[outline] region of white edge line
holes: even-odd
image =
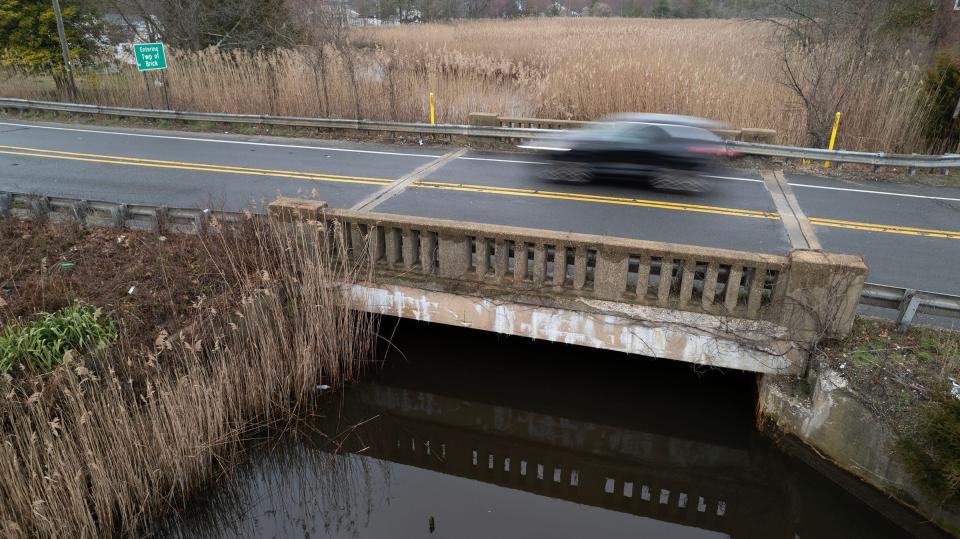
[[[510,163],[521,164],[544,165],[549,165],[549,162],[537,161],[514,160],[506,159],[487,158],[473,157],[458,157],[459,160],[485,161],[490,162],[495,162]]]
[[[852,192],[879,195],[894,196],[912,198],[947,201],[956,202],[960,202],[960,198],[943,197],[924,195],[878,191],[859,189],[823,186],[790,183],[789,185],[793,187],[797,187],[828,190]]]
[[[756,183],[763,183],[763,180],[759,179],[748,178],[736,177],[725,176],[711,175],[699,175],[702,177],[731,180],[747,182]]]
[[[415,157],[432,160],[443,156],[438,155],[418,154],[396,152],[340,148],[260,142],[225,140],[221,139],[147,134],[84,129],[4,122],[0,122],[0,125],[16,126],[31,129],[43,129],[92,133],[98,134],[179,140],[195,142],[203,142],[289,148],[339,152],[371,154],[410,157]]]

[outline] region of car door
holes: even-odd
[[[646,176],[659,168],[660,154],[658,144],[667,135],[656,125],[641,123],[632,123],[619,131],[617,140],[612,144],[611,167],[616,170],[615,174],[622,176]]]

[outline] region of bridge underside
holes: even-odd
[[[801,348],[787,338],[785,328],[769,322],[739,319],[587,298],[550,298],[512,294],[494,298],[442,290],[383,283],[353,284],[346,293],[353,309],[374,313],[493,332],[710,366],[773,374],[800,374],[807,356]]]

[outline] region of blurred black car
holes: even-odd
[[[694,117],[654,114],[631,114],[615,116],[588,127],[542,138],[520,147],[540,151],[550,164],[541,173],[546,179],[557,182],[581,183],[600,178],[625,178],[645,180],[655,187],[675,190],[704,191],[712,184],[701,175],[713,173],[723,158],[737,156],[725,148],[721,138],[710,130],[723,128],[722,124]]]

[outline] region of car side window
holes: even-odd
[[[625,140],[635,144],[650,144],[656,142],[664,132],[655,126],[642,124],[636,124],[625,130],[623,137]]]

